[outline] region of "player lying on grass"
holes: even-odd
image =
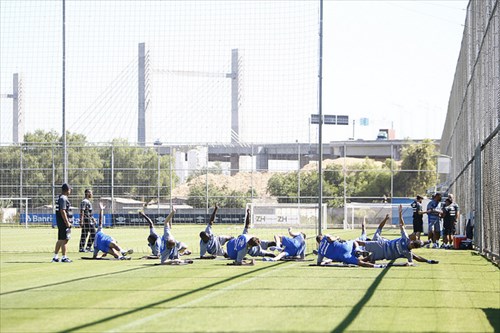
[[[422,257],[412,253],[412,249],[419,248],[425,244],[419,240],[411,240],[407,233],[406,233],[404,221],[402,214],[402,207],[400,204],[399,209],[399,222],[401,233],[401,237],[393,240],[381,239],[377,241],[358,241],[359,245],[364,247],[365,250],[371,254],[363,260],[373,262],[380,260],[394,260],[400,258],[407,258],[409,266],[413,265],[413,259],[420,262],[435,263],[439,262],[432,260],[428,260]]]
[[[214,259],[218,256],[226,256],[227,254],[223,247],[228,241],[234,238],[233,236],[221,235],[217,236],[212,233],[212,226],[215,221],[216,217],[216,213],[218,209],[218,205],[216,203],[209,222],[206,227],[205,231],[200,232],[200,259]]]
[[[359,253],[357,241],[352,240],[348,241],[341,240],[339,237],[327,235],[318,235],[316,239],[319,245],[317,252],[317,265],[322,266],[326,265],[332,262],[332,261],[339,262],[346,264],[356,265],[364,267],[377,268],[383,268],[383,265],[377,265],[363,260],[363,257],[358,258],[357,255]]]
[[[248,230],[250,226],[250,211],[251,210],[247,209],[247,215],[245,220],[245,224],[243,232],[238,238],[229,240],[226,245],[227,251],[227,258],[235,260],[233,262],[227,265],[254,265],[254,260],[252,259],[248,261],[244,260],[246,254],[253,256],[272,257],[276,256],[273,252],[265,250],[260,245],[264,243],[266,248],[269,246],[273,245],[273,242],[266,241],[262,242],[259,238],[252,236],[248,234]]]
[[[99,259],[106,256],[108,253],[112,255],[117,259],[124,260],[130,260],[131,258],[125,255],[132,254],[134,250],[130,249],[125,251],[119,246],[117,241],[110,236],[105,234],[102,230],[103,226],[103,212],[105,208],[104,204],[100,202],[99,205],[100,209],[98,226],[94,241],[94,246],[93,259]],[[101,257],[97,256],[100,250],[103,253]]]
[[[150,232],[147,238],[148,243],[148,247],[150,247],[152,254],[142,257],[142,259],[160,259],[160,248],[162,243],[162,239],[156,231],[154,227],[154,224],[150,217],[149,217],[142,211],[140,211],[139,214],[142,217],[148,222]],[[165,221],[165,225],[170,221],[175,213],[175,209],[171,209],[170,214],[166,217]]]
[[[274,258],[269,261],[276,261],[282,259],[298,259],[302,260],[305,258],[306,244],[305,240],[307,236],[302,232],[293,232],[291,226],[288,230],[290,237],[282,235],[275,235],[274,237],[276,244],[276,249],[281,252]]]
[[[174,265],[181,264],[192,263],[192,260],[184,260],[180,259],[180,255],[188,255],[192,253],[188,250],[188,246],[184,243],[176,240],[171,231],[172,227],[172,222],[176,211],[174,207],[171,207],[171,211],[164,223],[164,233],[160,240],[160,246],[159,250],[160,264],[165,265]]]

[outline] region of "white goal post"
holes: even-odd
[[[310,229],[318,227],[318,204],[279,203],[275,203],[271,204],[267,203],[247,203],[247,209],[250,209],[251,219],[252,225],[256,228],[286,228],[290,227],[299,228]],[[322,204],[322,228],[327,229],[327,203]]]
[[[25,219],[24,223],[26,228],[28,227],[28,201],[31,198],[10,198],[0,198],[0,202],[1,218],[0,223],[9,223],[16,222],[12,220],[18,216],[19,216],[19,220],[22,213],[24,213]],[[19,208],[13,207],[15,201],[19,201]]]
[[[399,223],[398,212],[400,203],[396,204],[384,203],[347,203],[344,207],[344,214],[345,218],[343,224],[344,229],[351,229],[360,228],[364,220],[365,225],[377,226],[385,217],[387,213],[391,219],[387,222],[387,225]],[[408,204],[403,204],[403,215],[406,224],[411,223],[412,209]]]

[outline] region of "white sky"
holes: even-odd
[[[145,42],[150,47],[152,69],[184,70],[223,73],[229,70],[231,48],[239,48],[243,59],[242,100],[240,119],[240,138],[248,142],[317,142],[316,126],[308,126],[308,115],[316,112],[318,2],[293,0],[289,1],[188,1],[159,2],[113,1],[67,1],[67,78],[66,95],[67,129],[73,132],[84,132],[91,141],[106,141],[119,135],[135,142],[137,133],[136,117],[137,103],[136,67],[137,42]],[[460,48],[468,0],[391,1],[342,1],[324,0],[323,113],[349,115],[351,126],[324,126],[323,142],[353,138],[352,120],[369,117],[370,127],[356,126],[354,138],[375,139],[379,128],[395,128],[397,138],[440,138]],[[26,132],[39,128],[61,132],[61,26],[59,1],[20,1],[0,0],[0,94],[12,93],[12,72],[20,72],[23,78],[23,107],[26,117]],[[230,84],[226,78],[215,79],[167,76],[155,73],[151,76],[152,106],[155,116],[151,118],[149,141],[159,139],[164,142],[229,142]],[[12,142],[12,100],[1,98],[0,142]]]

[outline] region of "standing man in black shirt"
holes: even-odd
[[[95,220],[92,215],[93,208],[91,200],[93,195],[92,191],[89,189],[85,189],[85,198],[81,201],[80,208],[80,220],[81,234],[79,246],[79,252],[92,252],[91,248],[94,242],[95,235],[96,231],[95,226]]]
[[[411,203],[411,205],[413,212],[413,231],[415,235],[417,240],[420,240],[420,234],[423,233],[423,214],[426,214],[426,211],[423,211],[422,200],[423,202],[423,197],[417,194],[416,199],[416,200]]]
[[[71,188],[66,182],[62,186],[62,192],[59,196],[57,200],[55,209],[56,213],[56,218],[58,230],[58,239],[55,246],[54,256],[51,262],[59,262],[58,254],[61,249],[62,255],[61,262],[69,263],[73,261],[66,256],[67,248],[67,243],[71,237],[72,217],[71,205],[68,198],[71,192]]]

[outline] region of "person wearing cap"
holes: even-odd
[[[440,229],[440,216],[442,212],[441,205],[441,193],[437,192],[439,193],[435,193],[431,201],[427,204],[428,224],[428,239],[432,245],[433,248],[439,248],[438,242],[439,242],[441,230]]]
[[[423,197],[419,195],[417,195],[415,201],[412,202],[411,205],[413,212],[413,231],[415,235],[417,240],[420,240],[420,236],[423,231],[423,214],[427,214],[426,213],[423,209],[422,203],[423,199]]]
[[[459,206],[453,202],[453,196],[450,194],[446,200],[443,208],[441,216],[443,219],[443,242],[441,248],[448,249],[453,248],[453,235],[455,235],[456,230],[456,226],[457,220],[459,216]]]
[[[72,219],[73,219],[70,202],[68,198],[71,192],[71,188],[66,182],[62,186],[62,193],[59,195],[55,205],[56,219],[58,231],[58,239],[56,243],[53,257],[52,262],[60,262],[69,263],[73,261],[66,256],[67,250],[67,244],[71,236]],[[58,254],[60,250],[62,254],[61,260],[59,260]]]

